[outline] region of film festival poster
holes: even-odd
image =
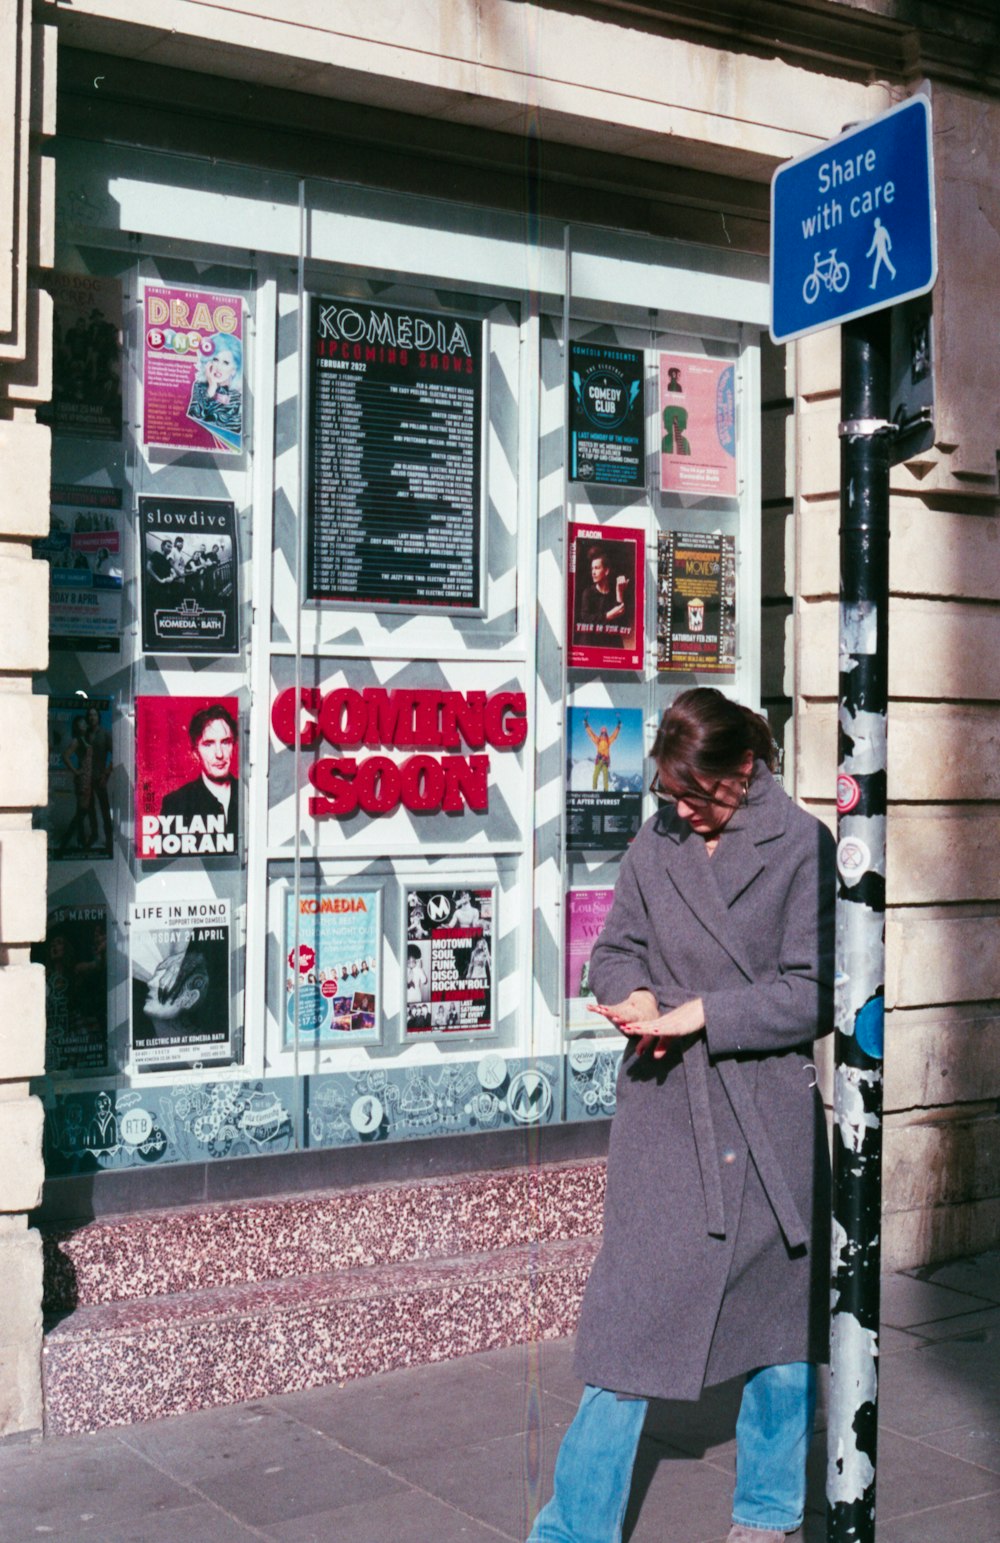
[[[617,709],[599,706],[570,706],[567,724],[567,791],[566,846],[572,850],[623,849],[640,829],[643,789],[643,714],[639,708]]]
[[[108,1063],[108,937],[107,908],[104,904],[91,906],[62,905],[48,912],[45,943],[31,947],[32,961],[44,965],[46,1013],[46,1071],[53,1074],[68,1073],[83,1075],[104,1071]]]
[[[140,696],[135,699],[136,769],[136,854],[143,862],[192,855],[210,864],[237,856],[240,849],[239,706],[237,697],[190,697]]]
[[[578,888],[567,891],[565,953],[566,1027],[577,1029],[603,1029],[607,1025],[587,1009],[596,999],[589,983],[590,956],[594,944],[602,929],[612,903],[614,892],[612,888]]]
[[[375,607],[392,606],[460,612],[481,610],[484,562],[483,456],[484,322],[479,317],[316,296],[311,305],[311,371],[309,421],[309,487],[306,588],[308,600]]]
[[[462,886],[408,889],[406,896],[406,987],[405,1028],[407,1035],[486,1033],[495,1029],[493,987],[494,964],[493,953],[495,894],[493,887]]]
[[[285,1005],[283,1043],[286,1049],[295,1045],[297,1032],[299,1045],[322,1046],[379,1042],[382,1012],[380,944],[380,890],[344,886],[336,889],[299,892],[297,926],[295,890],[287,890],[285,904]]]
[[[660,532],[658,539],[657,639],[657,666],[659,671],[699,671],[723,674],[736,672],[736,575],[735,538],[718,532]]]
[[[569,395],[569,481],[642,487],[645,480],[645,419],[643,389],[644,372],[642,351],[573,341],[569,345],[570,390]]]
[[[736,448],[735,371],[732,361],[681,354],[661,354],[659,363],[660,371],[661,491],[699,495],[733,496],[737,494]]]
[[[569,574],[567,589],[569,642],[568,667],[598,670],[642,670],[643,664],[645,537],[642,529],[570,523],[568,528]]]
[[[204,900],[185,899],[131,903],[128,909],[130,992],[130,1065],[137,1071],[174,1071],[233,1062],[230,966],[232,939],[229,899],[214,897]]]
[[[39,823],[46,831],[49,861],[112,858],[113,832],[109,787],[113,763],[112,744],[112,697],[72,695],[48,697],[48,803]]]
[[[246,429],[244,378],[244,302],[240,295],[167,287],[147,282],[143,288],[143,445],[165,448],[238,455],[243,449]]]
[[[118,278],[82,273],[54,273],[47,284],[53,297],[53,370],[51,403],[39,408],[38,421],[49,424],[56,433],[108,440],[120,440],[122,433],[122,287]]]
[[[33,555],[49,563],[49,635],[52,651],[119,653],[121,648],[123,596],[122,489],[109,487],[54,485],[52,491],[49,535],[32,543]]]
[[[147,654],[234,655],[239,652],[239,613],[237,523],[234,503],[225,500],[143,496],[138,499],[141,546],[140,574],[143,652]]]

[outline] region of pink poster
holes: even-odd
[[[142,861],[193,855],[206,859],[237,856],[239,849],[239,705],[236,697],[187,697],[139,696],[135,703],[136,759],[136,854]]]
[[[144,292],[143,444],[170,448],[239,454],[243,448],[244,426],[243,352],[243,302],[240,296],[146,284]]]
[[[614,891],[609,888],[569,890],[566,898],[565,987],[567,1027],[603,1029],[608,1026],[588,1010],[595,998],[589,983],[589,967],[592,948],[602,929],[613,899]]]
[[[732,361],[680,354],[660,355],[661,485],[662,491],[735,497],[737,493],[736,458],[735,376]]]
[[[643,668],[643,640],[645,553],[645,533],[640,529],[570,523],[568,537],[569,571],[567,588],[568,608],[568,667],[597,670],[639,670]]]

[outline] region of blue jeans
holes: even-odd
[[[528,1543],[620,1543],[636,1454],[647,1409],[646,1399],[619,1399],[613,1392],[587,1385],[574,1420],[564,1436],[556,1461],[553,1498],[537,1516]],[[759,1530],[794,1532],[802,1523],[805,1500],[805,1463],[812,1432],[816,1390],[815,1366],[802,1362],[759,1369],[747,1376],[737,1426],[737,1469],[732,1521]]]

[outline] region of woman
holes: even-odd
[[[75,802],[74,814],[59,843],[56,855],[61,858],[73,846],[84,852],[89,851],[96,841],[97,833],[96,817],[94,811],[92,750],[88,739],[86,716],[78,715],[73,718],[71,737],[60,755],[64,765],[72,774]]]
[[[623,860],[611,910],[591,957],[590,981],[601,1013],[628,1036],[611,1134],[603,1244],[584,1295],[575,1366],[587,1387],[557,1460],[554,1497],[536,1520],[531,1543],[618,1543],[648,1397],[697,1400],[704,1387],[747,1374],[737,1431],[737,1473],[730,1543],[777,1543],[801,1524],[815,1393],[815,1362],[826,1357],[828,1166],[825,1129],[809,1047],[831,1024],[834,885],[833,842],[825,828],[791,802],[771,775],[772,741],[766,721],[712,688],[683,692],[663,716],[652,752],[658,769],[651,790],[661,802]]]

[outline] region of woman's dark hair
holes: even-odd
[[[776,750],[769,726],[764,718],[749,708],[731,700],[715,687],[697,687],[681,693],[663,714],[651,753],[660,771],[677,787],[695,790],[718,779],[738,775],[748,750],[772,771],[777,763]]]

